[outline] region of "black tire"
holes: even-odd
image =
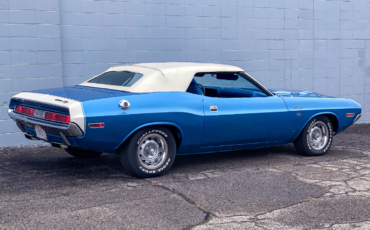
[[[176,141],[172,134],[167,128],[159,126],[155,126],[151,127],[146,127],[138,131],[129,138],[124,146],[119,149],[119,152],[121,163],[128,174],[135,177],[146,178],[159,176],[164,174],[170,169],[175,159],[176,153]]]
[[[329,118],[325,116],[321,115],[311,119],[308,123],[294,142],[294,146],[298,153],[308,156],[318,156],[323,155],[328,152],[331,146],[334,134],[333,127]],[[312,144],[311,140],[315,139],[314,136],[315,136],[314,129],[321,130],[321,133],[325,136],[327,136],[327,142],[322,139],[318,138],[318,140],[322,140],[322,142],[320,141],[315,142]],[[317,135],[320,136],[320,131],[318,131]],[[327,131],[327,134],[324,132]]]
[[[68,149],[65,149],[66,152],[72,156],[77,157],[75,158],[84,159],[95,158],[99,157],[102,153],[103,152],[99,152],[90,150],[86,150],[82,149],[74,148],[69,147]]]

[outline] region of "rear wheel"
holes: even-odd
[[[156,126],[158,127],[150,127],[144,128],[135,133],[119,151],[121,163],[127,172],[129,174],[138,177],[146,178],[151,177],[160,176],[169,170],[173,163],[176,155],[176,144],[175,139],[170,131],[164,127]]]
[[[294,142],[295,149],[301,154],[309,156],[315,156],[324,155],[330,148],[332,143],[333,135],[333,128],[331,122],[329,118],[325,116],[319,116],[312,119],[305,127],[301,133],[298,137]]]
[[[69,147],[68,149],[65,149],[66,152],[72,156],[73,156],[80,159],[84,159],[95,158],[99,157],[102,153],[103,152],[99,152],[90,150],[86,150],[74,148]]]

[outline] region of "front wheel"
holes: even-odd
[[[305,127],[301,133],[298,137],[294,142],[295,149],[301,154],[309,156],[317,156],[324,155],[330,148],[332,143],[333,135],[333,128],[330,119],[325,116],[319,116],[312,119]]]
[[[127,172],[129,174],[138,177],[145,178],[159,176],[163,174],[169,170],[173,163],[176,155],[176,142],[171,132],[167,128],[158,126],[156,127],[150,127],[144,128],[135,133],[119,151],[121,163]]]

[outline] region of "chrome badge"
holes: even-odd
[[[121,100],[119,104],[121,108],[121,109],[126,110],[128,110],[130,107],[130,103],[126,100]]]
[[[218,110],[217,106],[210,106],[210,111],[213,112],[218,112]]]

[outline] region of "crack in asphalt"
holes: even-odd
[[[203,225],[209,222],[215,214],[207,210],[203,207],[199,205],[194,201],[187,197],[187,196],[172,188],[167,187],[162,184],[157,184],[153,183],[154,186],[159,187],[168,191],[172,193],[180,198],[184,200],[188,203],[202,211],[202,212],[206,214],[203,221],[200,223],[193,225],[191,225],[183,229],[189,230],[196,226]]]

